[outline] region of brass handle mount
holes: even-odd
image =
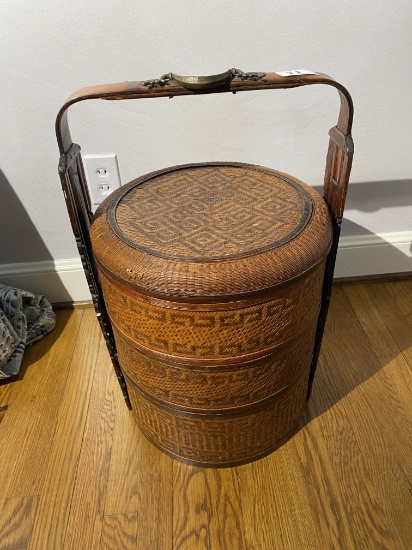
[[[184,76],[173,73],[164,74],[160,79],[154,79],[145,81],[142,83],[150,89],[152,88],[169,86],[172,80],[186,89],[201,90],[214,88],[229,83],[234,77],[238,77],[242,80],[250,80],[255,81],[263,79],[266,73],[254,72],[246,73],[238,69],[232,68],[222,73],[213,75],[201,76]]]

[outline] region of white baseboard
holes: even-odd
[[[404,231],[406,232],[387,233],[378,235],[374,234],[359,236],[347,236],[340,239],[338,252],[334,276],[335,278],[350,277],[364,277],[376,275],[391,274],[407,272],[412,272],[412,231]]]
[[[52,260],[37,262],[32,262],[0,265],[0,283],[24,289],[34,293],[44,295],[51,303],[91,301],[91,297],[80,258],[60,260]]]
[[[412,231],[377,235],[373,234],[363,236],[341,237],[335,271],[335,278],[356,277],[412,272]],[[75,258],[64,260],[48,260],[48,261],[0,265],[0,283],[6,284],[46,296],[52,303],[89,301],[91,298],[80,259]]]

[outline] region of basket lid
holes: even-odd
[[[230,296],[263,290],[294,278],[320,262],[329,250],[331,235],[329,214],[322,198],[308,186],[288,175],[258,166],[236,163],[202,163],[168,168],[136,179],[112,194],[97,210],[92,224],[91,235],[94,253],[99,266],[105,273],[140,292],[166,295],[170,297],[189,297]]]

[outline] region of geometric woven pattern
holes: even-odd
[[[214,311],[178,310],[174,308],[158,306],[144,302],[132,293],[127,293],[102,274],[101,283],[106,299],[106,304],[113,326],[122,334],[130,338],[143,353],[150,351],[155,354],[166,354],[169,359],[183,363],[183,358],[202,360],[218,360],[221,364],[225,358],[242,357],[271,352],[273,348],[288,340],[302,330],[309,330],[308,326],[316,316],[319,308],[322,286],[323,264],[306,275],[305,284],[297,285],[285,295],[277,295],[264,303],[228,310],[221,309]]]
[[[193,409],[214,410],[221,410],[253,404],[269,398],[295,381],[300,374],[309,366],[316,323],[316,319],[310,330],[294,339],[293,344],[256,360],[244,362],[239,366],[229,369],[224,365],[216,365],[212,368],[203,368],[160,360],[159,358],[141,352],[127,341],[115,330],[116,343],[123,371],[132,380],[137,380],[139,387],[143,392],[162,403],[170,404]]]
[[[235,465],[266,454],[282,442],[296,425],[305,406],[324,278],[326,256],[330,248],[332,226],[327,206],[318,193],[292,177],[263,167],[234,163],[212,163],[173,167],[140,177],[119,189],[97,209],[91,228],[91,236],[106,307],[115,335],[119,361],[126,380],[136,420],[147,437],[167,453],[198,465]]]
[[[134,383],[128,379],[128,386],[132,405],[137,423],[147,438],[163,450],[178,458],[207,466],[214,465],[224,466],[249,461],[265,455],[276,447],[294,428],[302,414],[306,403],[308,371],[295,385],[259,409],[250,411],[246,414],[213,416],[209,415],[190,415],[168,408],[160,408],[146,398]]]
[[[197,260],[210,260],[243,256],[279,246],[295,237],[305,226],[310,218],[311,210],[311,198],[302,187],[282,176],[258,167],[243,167],[223,164],[210,166],[206,165],[185,167],[150,177],[142,183],[130,187],[117,204],[113,204],[113,228],[120,237],[135,248],[164,257]]]

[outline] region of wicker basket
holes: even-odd
[[[203,466],[226,466],[244,463],[268,454],[293,433],[302,415],[313,377],[327,310],[341,215],[350,167],[351,150],[339,147],[332,130],[327,169],[329,191],[324,200],[313,189],[291,176],[263,167],[237,163],[207,163],[172,167],[138,178],[113,193],[98,209],[89,228],[81,234],[80,245],[91,288],[115,366],[125,394],[130,400],[136,420],[145,436],[166,453],[181,460]],[[216,86],[233,87],[238,76]]]
[[[107,308],[114,331],[120,363],[126,377],[137,422],[147,437],[164,450],[179,458],[206,465],[239,463],[268,453],[295,428],[305,404],[317,322],[320,310],[325,261],[332,241],[332,226],[327,206],[320,196],[304,184],[283,174],[259,167],[232,163],[191,165],[169,169],[133,181],[109,197],[97,211],[91,227],[91,238]]]

